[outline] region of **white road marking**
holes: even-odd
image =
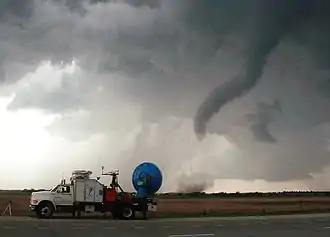
[[[169,235],[169,237],[206,237],[215,236],[215,234],[213,233],[209,233],[211,234],[181,234]]]
[[[3,229],[15,229],[17,227],[13,226],[3,226]]]
[[[41,229],[49,229],[49,227],[43,226],[39,226],[36,228]]]
[[[166,228],[171,228],[173,226],[166,225],[162,227]]]
[[[217,224],[216,227],[223,227],[225,226],[221,224]]]
[[[294,224],[292,225],[291,226],[291,227],[296,228],[300,228],[302,226],[298,224]]]
[[[108,227],[103,227],[103,229],[116,229],[116,227],[112,226],[106,226]]]
[[[201,225],[192,225],[192,227],[197,228],[201,227]]]
[[[145,229],[145,227],[141,226],[133,226],[134,229]]]
[[[330,225],[329,227],[324,227],[324,229],[330,229]]]

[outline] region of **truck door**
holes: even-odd
[[[56,206],[68,206],[73,205],[72,198],[72,187],[69,185],[62,185],[61,187],[60,185],[57,191],[57,194],[55,198],[55,202]]]

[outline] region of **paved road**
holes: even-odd
[[[128,237],[211,237],[215,236],[234,237],[310,237],[330,237],[330,215],[326,214],[320,214],[318,215],[305,215],[266,217],[215,218],[175,219],[163,219],[143,221],[124,221],[102,220],[79,220],[67,219],[41,220],[30,218],[4,217],[0,218],[0,237],[7,237],[85,237],[101,237],[105,236]]]

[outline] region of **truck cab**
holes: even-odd
[[[42,218],[48,218],[52,216],[54,212],[58,211],[60,209],[68,209],[72,208],[73,204],[72,199],[72,185],[68,184],[59,184],[55,186],[55,187],[48,191],[44,191],[34,192],[31,194],[30,203],[30,211],[35,211],[38,216]]]
[[[66,184],[63,185],[57,185],[52,192],[57,194],[55,195],[54,196],[54,200],[55,204],[57,207],[66,206],[71,206],[73,205],[72,200],[73,191],[72,193],[73,188],[72,185]]]

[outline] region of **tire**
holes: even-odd
[[[53,203],[47,202],[42,202],[44,203],[40,203],[37,208],[37,216],[42,219],[48,219],[52,217],[54,213],[54,208],[52,204]]]
[[[135,211],[132,207],[132,205],[125,205],[122,207],[121,214],[122,218],[125,220],[129,220],[134,219],[135,215]]]

